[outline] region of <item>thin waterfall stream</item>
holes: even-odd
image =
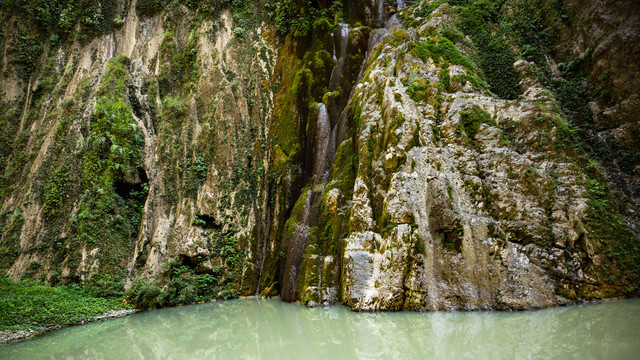
[[[332,104],[332,110],[328,109],[326,104],[320,102],[315,109],[316,116],[315,131],[313,135],[313,144],[310,148],[313,154],[308,158],[312,159],[312,169],[310,189],[306,190],[304,206],[298,222],[288,242],[281,296],[284,301],[296,301],[296,283],[303,256],[309,243],[309,229],[317,223],[321,195],[330,176],[331,165],[334,159],[337,146],[343,141],[346,133],[346,109],[353,93],[353,88],[360,80],[367,62],[367,57],[373,47],[382,41],[385,36],[389,34],[388,30],[401,25],[394,15],[385,19],[384,0],[376,0],[375,5],[378,17],[376,23],[379,27],[372,32],[357,76],[346,93],[349,97],[338,97],[337,103]],[[349,76],[349,61],[351,57],[349,42],[351,30],[350,25],[345,23],[339,23],[336,27],[333,34],[333,57],[335,64],[332,70],[329,83],[328,92],[345,91],[342,87],[345,83],[345,76]],[[334,261],[333,257],[329,257],[324,261]],[[337,293],[333,288],[330,292]],[[402,1],[397,6],[404,5]]]

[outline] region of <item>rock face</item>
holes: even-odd
[[[513,64],[518,75],[521,95],[515,100],[499,100],[472,81],[478,70],[473,64],[441,51],[442,58],[432,55],[448,42],[439,34],[452,24],[452,9],[445,3],[412,28],[389,29],[393,34],[369,50],[362,77],[354,90],[347,112],[354,134],[339,147],[352,150],[358,162],[352,188],[343,194],[338,187],[349,177],[336,177],[324,188],[325,210],[329,219],[340,213],[344,214],[341,251],[328,254],[340,257],[340,282],[332,282],[320,273],[326,254],[313,245],[307,252],[309,270],[298,280],[309,285],[300,292],[300,298],[313,304],[341,302],[356,310],[524,309],[559,305],[585,298],[615,296],[621,284],[606,278],[609,266],[627,267],[610,256],[618,240],[628,244],[625,256],[634,257],[637,241],[620,215],[615,215],[607,232],[615,232],[618,239],[606,242],[602,238],[597,191],[602,175],[585,156],[554,94],[540,84],[534,64],[521,59]],[[334,172],[351,165],[334,161]],[[421,52],[422,47],[433,51],[427,57]],[[321,234],[316,245],[327,241]]]
[[[281,31],[285,5],[277,5],[271,19],[261,1],[232,8],[191,8],[177,3],[156,9],[147,1],[117,1],[110,13],[110,28],[85,35],[40,29],[37,20],[22,21],[8,4],[3,10],[2,63],[2,155],[0,268],[15,278],[30,277],[52,284],[77,282],[96,289],[137,288],[142,280],[155,281],[166,294],[187,269],[210,299],[257,293],[313,305],[343,303],[355,310],[531,309],[590,299],[637,294],[640,290],[637,228],[636,166],[620,166],[638,153],[615,158],[602,169],[595,160],[606,161],[590,150],[588,133],[636,142],[634,108],[637,88],[619,80],[626,75],[633,82],[638,72],[611,66],[610,105],[594,95],[588,122],[560,86],[579,66],[593,80],[604,74],[616,42],[597,34],[623,28],[626,41],[637,38],[637,17],[595,33],[567,25],[592,14],[608,14],[600,4],[584,10],[569,0],[555,17],[535,18],[540,24],[558,22],[556,54],[531,55],[531,49],[471,16],[481,10],[518,18],[518,1],[490,11],[480,5],[454,6],[444,1],[400,2],[394,7],[382,1],[344,1],[343,12],[336,12],[330,1],[319,1],[321,15],[304,27]],[[522,56],[491,41],[503,35]],[[181,289],[176,303],[199,300]],[[625,201],[620,205],[609,191],[608,180]],[[638,59],[637,50],[628,50],[627,58]],[[605,130],[584,131],[586,123]],[[591,54],[588,62],[570,59]]]
[[[113,31],[83,40],[75,39],[55,48],[47,42],[37,69],[28,79],[22,79],[14,69],[20,69],[6,50],[3,65],[3,105],[9,109],[3,125],[4,137],[15,147],[3,160],[2,228],[3,268],[16,279],[26,274],[50,283],[85,282],[92,278],[120,285],[121,281],[131,284],[136,278],[159,277],[170,259],[205,273],[220,268],[239,290],[257,274],[254,247],[247,239],[255,229],[265,159],[266,131],[273,105],[272,79],[276,51],[263,35],[260,22],[242,34],[233,31],[232,13],[226,9],[212,19],[199,20],[191,10],[181,5],[150,16],[140,14],[134,2],[126,2],[124,22]],[[12,24],[5,33],[5,50],[20,43],[21,18],[6,12],[3,16]],[[221,240],[226,233],[234,236],[233,250],[221,255]],[[239,256],[247,260],[230,265],[227,257]]]
[[[582,1],[566,1],[568,22],[560,27],[557,49],[558,57],[566,63],[575,58],[584,59],[583,68],[590,81],[602,94],[601,100],[588,103],[593,117],[585,120],[595,155],[602,163],[608,179],[620,205],[622,213],[630,224],[637,237],[640,232],[638,225],[638,204],[640,200],[640,180],[637,166],[640,162],[640,137],[637,131],[640,119],[640,100],[637,90],[640,86],[640,49],[638,45],[640,38],[640,7],[633,1],[611,1],[598,4]]]
[[[353,101],[362,109],[357,136],[359,168],[355,183],[350,223],[359,223],[345,240],[342,300],[356,309],[455,309],[526,308],[555,305],[568,300],[557,296],[557,285],[565,283],[569,292],[574,290],[570,283],[585,284],[596,282],[585,273],[587,267],[579,253],[565,250],[575,247],[585,227],[580,223],[588,206],[585,191],[579,184],[585,177],[570,157],[558,151],[559,142],[556,128],[563,120],[551,110],[553,97],[534,83],[517,101],[507,101],[472,92],[451,93],[436,88],[442,81],[439,67],[430,60],[424,61],[415,57],[405,48],[409,43],[394,46],[382,43],[380,55],[369,66],[369,77],[357,86]],[[420,73],[430,80],[429,97],[417,101],[407,94],[407,83],[412,73]],[[536,146],[541,138],[546,145]]]

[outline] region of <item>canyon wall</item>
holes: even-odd
[[[2,111],[0,215],[0,268],[15,279],[32,278],[52,285],[77,283],[104,297],[129,290],[129,299],[140,306],[154,307],[255,294],[314,305],[343,303],[356,310],[529,309],[602,298],[637,295],[639,289],[637,111],[638,13],[614,4],[581,4],[577,2],[363,1],[204,2],[102,1],[79,12],[69,7],[37,7],[29,2],[3,3],[1,103]]]

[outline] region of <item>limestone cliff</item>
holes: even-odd
[[[217,277],[211,286],[222,289],[225,297],[238,293],[255,274],[255,225],[269,151],[266,131],[273,105],[275,51],[258,16],[245,16],[246,30],[240,31],[228,7],[210,16],[198,16],[194,10],[177,3],[151,14],[143,13],[135,2],[119,2],[113,30],[81,37],[86,30],[81,22],[65,42],[54,46],[51,39],[44,38],[42,53],[30,76],[20,76],[25,67],[10,56],[29,31],[17,11],[3,14],[10,25],[5,32],[3,71],[4,141],[13,146],[3,159],[2,219],[3,223],[3,267],[16,278],[27,274],[51,283],[90,282],[99,287],[129,285],[137,278],[153,278],[167,272],[162,266],[171,261]]]
[[[612,23],[609,18],[620,11],[613,4],[582,6],[576,2],[388,1],[175,2],[149,1],[107,1],[73,12],[82,1],[68,1],[57,7],[18,1],[3,3],[2,64],[2,155],[0,267],[15,278],[30,277],[52,284],[76,282],[103,296],[129,289],[130,299],[144,306],[164,306],[246,294],[279,295],[286,301],[301,301],[309,305],[343,303],[356,310],[523,309],[551,306],[587,299],[636,295],[640,289],[636,208],[638,203],[636,87],[638,51],[621,47],[632,66],[623,68],[614,57],[617,32],[627,44],[638,44],[637,12]],[[596,14],[592,29],[583,20]],[[602,139],[604,146],[593,146],[593,139]]]

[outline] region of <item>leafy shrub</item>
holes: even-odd
[[[85,291],[92,296],[104,298],[122,298],[124,295],[124,289],[125,283],[123,279],[109,274],[100,273],[91,277],[85,284]]]

